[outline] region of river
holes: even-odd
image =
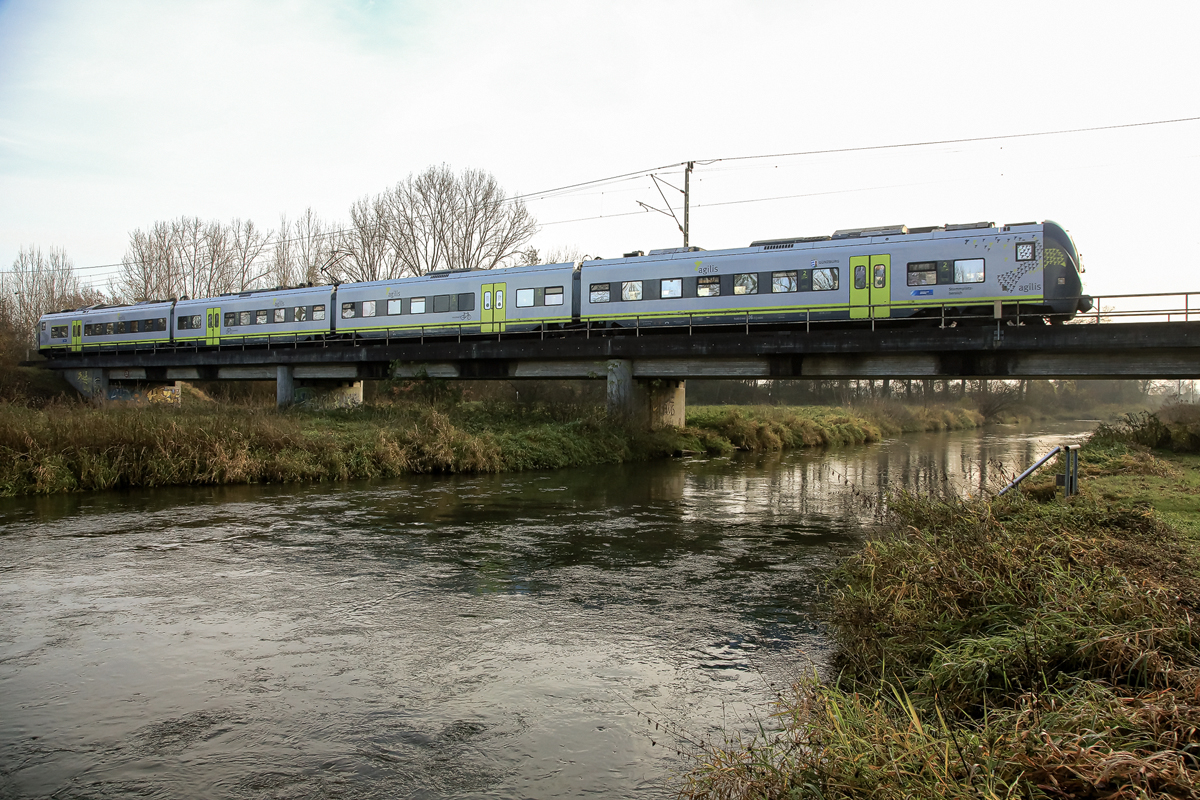
[[[861,543],[889,489],[979,494],[1064,440],[1077,440],[1090,422],[1038,428],[914,435],[860,447],[501,475],[432,477],[336,484],[168,489],[0,500],[0,798],[111,798],[670,797],[692,741],[722,741],[767,725],[773,690],[826,665],[830,649],[815,612],[832,565]]]

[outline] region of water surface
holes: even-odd
[[[1082,423],[1033,432],[1016,429],[903,437],[880,444],[828,452],[675,461],[541,473],[413,478],[369,483],[180,489],[3,500],[0,509],[0,797],[312,798],[673,796],[672,776],[686,767],[675,748],[754,730],[766,717],[773,688],[825,664],[830,651],[817,617],[822,585],[836,561],[858,545],[891,488],[978,494],[1088,426]]]

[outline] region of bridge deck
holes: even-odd
[[[1200,377],[1200,322],[1133,322],[1121,324],[1076,324],[1052,326],[1007,326],[749,331],[678,330],[647,332],[572,332],[565,334],[504,334],[495,336],[396,341],[303,343],[268,346],[223,346],[218,349],[158,349],[154,351],[75,354],[52,360],[48,366],[60,370],[104,369],[112,380],[275,379],[277,366],[292,366],[297,378],[356,380],[420,374],[458,379],[604,378],[609,360],[631,361],[634,378],[942,378],[965,377],[1010,378],[1135,378],[1190,379]]]

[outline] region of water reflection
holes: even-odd
[[[976,493],[994,479],[993,459],[1015,472],[1079,427],[1053,432],[930,435],[828,453],[794,453],[498,476],[425,477],[377,483],[185,489],[19,499],[0,503],[0,796],[301,797],[672,795],[665,778],[680,765],[645,718],[677,724],[700,738],[756,726],[771,683],[782,683],[824,661],[828,646],[812,616],[824,578],[879,513],[879,499],[897,486]]]

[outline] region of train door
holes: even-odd
[[[886,254],[870,256],[870,294],[872,309],[872,313],[875,318],[885,318],[890,317],[890,255]]]
[[[506,311],[506,283],[497,283],[482,285],[483,302],[481,313],[482,328],[482,332],[500,332],[505,329]]]
[[[890,316],[890,254],[850,257],[851,284],[850,289],[850,319],[885,318]]]
[[[71,322],[70,352],[80,352],[82,349],[82,323],[79,319]]]
[[[220,341],[221,327],[221,308],[211,308],[207,309],[206,320],[206,335],[205,340],[207,345],[218,345]]]
[[[870,296],[869,282],[870,256],[855,256],[850,258],[851,283],[850,288],[850,310],[849,314],[851,319],[865,319],[869,316]]]

